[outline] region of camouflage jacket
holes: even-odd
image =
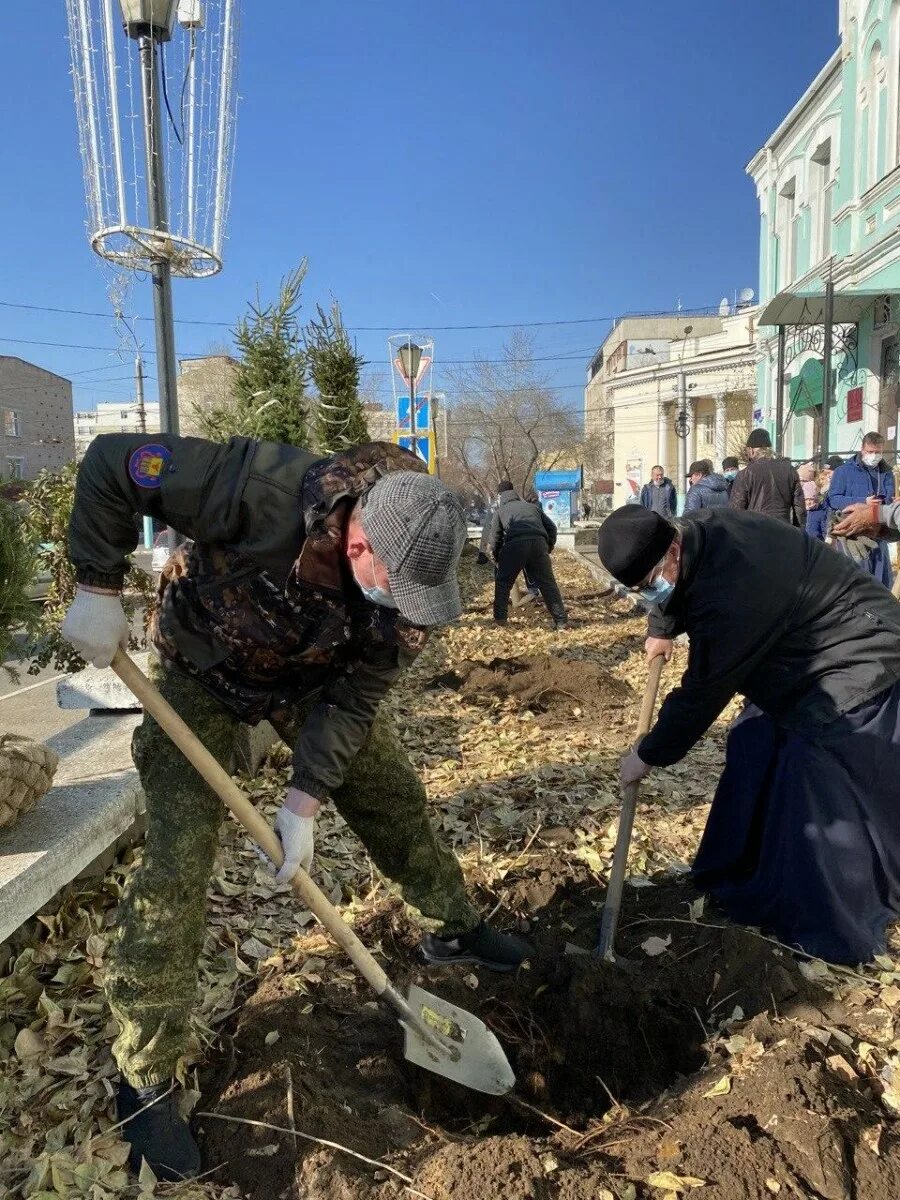
[[[404,622],[396,611],[369,603],[356,585],[343,552],[344,529],[355,500],[390,470],[425,469],[421,461],[391,443],[371,443],[325,459],[289,446],[234,437],[226,446],[199,439],[161,435],[102,435],[93,441],[80,468],[70,529],[70,552],[79,582],[100,587],[121,587],[128,555],[137,546],[136,512],[157,517],[190,539],[169,559],[160,579],[158,604],[150,634],[163,659],[195,678],[241,719],[254,723],[267,716],[278,725],[279,716],[299,700],[317,697],[295,746],[293,783],[320,798],[340,786],[346,767],[365,740],[382,697],[425,644],[427,633]]]

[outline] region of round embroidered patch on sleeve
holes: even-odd
[[[163,470],[172,457],[171,449],[158,444],[147,444],[138,448],[131,454],[128,465],[129,476],[136,485],[143,488],[156,489],[160,487]]]

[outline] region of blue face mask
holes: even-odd
[[[725,479],[730,481],[735,479],[738,472],[735,470],[729,470],[725,472]]]
[[[647,585],[638,589],[636,593],[644,603],[652,607],[659,607],[666,602],[674,590],[675,585],[661,576]]]
[[[366,599],[372,603],[391,609],[397,609],[398,605],[390,593],[386,590],[376,585],[369,587],[365,586],[357,578],[356,582]],[[373,556],[372,568],[373,580],[375,575],[374,553]]]

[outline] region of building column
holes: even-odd
[[[714,397],[715,405],[714,444],[717,461],[714,465],[716,471],[721,470],[721,463],[727,452],[727,402],[725,393],[721,393]]]
[[[658,411],[657,462],[665,470],[667,466],[667,456],[670,430],[672,426],[673,416],[673,402],[668,400],[660,400]]]

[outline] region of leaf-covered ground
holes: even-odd
[[[616,830],[618,758],[630,740],[646,675],[642,659],[643,622],[621,603],[603,599],[583,566],[557,555],[557,570],[570,607],[571,630],[554,634],[539,602],[518,611],[501,632],[490,621],[488,573],[464,559],[470,609],[461,623],[433,641],[390,700],[407,746],[429,789],[435,822],[460,856],[473,892],[496,924],[532,936],[540,951],[533,969],[502,981],[474,972],[422,976],[413,959],[414,931],[341,820],[328,812],[319,821],[316,864],[319,880],[400,979],[414,979],[479,1012],[505,1042],[520,1074],[517,1105],[492,1106],[450,1092],[402,1064],[399,1029],[361,989],[346,961],[261,869],[247,840],[229,823],[210,894],[209,933],[202,964],[198,1030],[206,1065],[187,1079],[213,1117],[199,1117],[212,1174],[200,1182],[174,1187],[129,1178],[114,1125],[110,1017],[100,989],[104,952],[131,861],[122,861],[97,883],[71,893],[15,941],[0,969],[0,1196],[40,1198],[305,1196],[318,1200],[384,1200],[403,1191],[442,1200],[672,1197],[694,1192],[704,1200],[774,1195],[885,1200],[900,1193],[894,1120],[900,1101],[894,1014],[900,1004],[900,970],[890,957],[859,975],[803,963],[751,933],[729,930],[683,882],[722,762],[722,724],[679,766],[655,773],[645,784],[636,823],[622,932],[623,947],[641,963],[635,978],[594,976],[580,958],[560,954],[567,940],[590,947]],[[456,689],[446,677],[498,659],[543,663],[549,654],[571,665],[547,690]],[[276,763],[252,783],[256,800],[272,813],[285,779]],[[377,1160],[374,1165],[301,1139],[305,1133]],[[585,664],[593,678],[613,681],[605,690],[577,686]],[[680,650],[663,686],[678,678]],[[277,1130],[240,1123],[260,1119]]]

